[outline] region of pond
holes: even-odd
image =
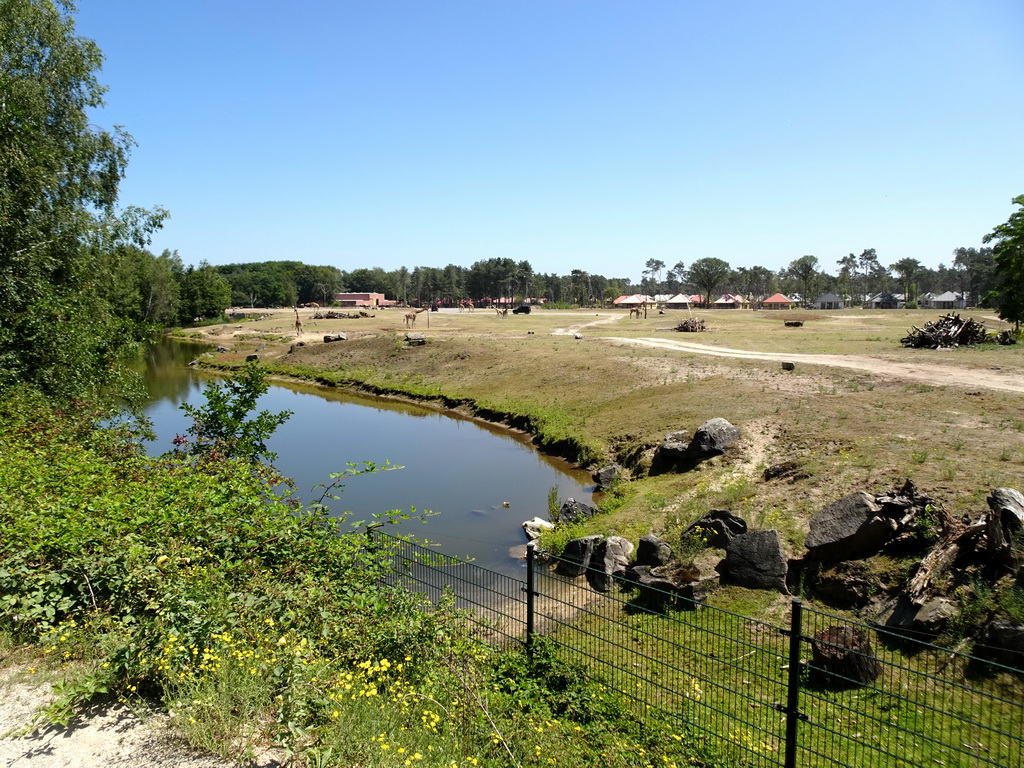
[[[373,514],[389,510],[428,510],[434,513],[425,523],[407,520],[398,529],[426,540],[446,554],[471,556],[478,565],[512,576],[524,574],[523,548],[527,542],[520,523],[537,515],[547,520],[548,493],[554,486],[561,501],[569,497],[592,504],[593,485],[588,474],[559,459],[539,454],[524,436],[483,423],[415,405],[309,387],[273,386],[258,404],[261,410],[294,412],[267,443],[270,450],[278,454],[275,467],[294,480],[299,497],[306,502],[318,500],[332,472],[345,472],[347,462],[401,465],[405,468],[348,479],[340,493],[341,499],[328,504],[334,513],[352,511],[350,520],[370,520]],[[151,399],[145,409],[158,438],[147,448],[156,455],[172,449],[175,435],[185,433],[190,422],[180,408],[181,403],[203,404],[202,389],[211,378],[186,366],[206,348],[201,345],[163,341],[150,348],[144,374]]]

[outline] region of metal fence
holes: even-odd
[[[531,547],[522,581],[378,532],[373,535],[387,540],[397,566],[391,579],[436,600],[449,591],[492,642],[522,642],[528,651],[536,635],[543,635],[562,659],[575,662],[591,676],[632,702],[639,717],[651,707],[675,720],[687,733],[702,734],[739,765],[847,768],[1024,766],[1024,672],[808,607],[799,600],[789,601],[773,624],[652,589],[601,593],[590,588],[584,578],[568,579],[556,575],[557,558],[536,558]]]

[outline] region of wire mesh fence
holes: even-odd
[[[738,765],[823,767],[996,766],[1015,768],[1024,764],[1024,672],[804,606],[795,599],[773,624],[648,587],[641,591],[621,582],[607,592],[595,591],[585,578],[559,576],[560,559],[531,560],[522,581],[408,542],[391,542],[396,567],[392,580],[436,600],[449,591],[490,641],[523,643],[529,649],[532,637],[542,634],[559,655],[625,699],[639,718],[654,709],[690,735],[704,738]]]
[[[809,651],[801,686],[800,709],[807,719],[800,739],[801,765],[823,765],[841,755],[841,764],[885,766],[1024,766],[1024,711],[1022,671],[934,645],[907,633],[839,619],[834,615],[803,607],[805,641]]]

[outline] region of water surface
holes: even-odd
[[[259,408],[277,412],[290,409],[294,414],[269,440],[268,448],[279,455],[274,466],[294,480],[299,497],[308,502],[319,498],[332,473],[345,471],[347,462],[403,465],[403,469],[350,478],[340,492],[341,500],[329,504],[335,514],[351,511],[351,520],[370,520],[373,514],[389,510],[429,510],[435,513],[426,524],[410,521],[401,524],[401,530],[429,540],[446,554],[465,554],[481,565],[513,576],[525,570],[520,552],[526,540],[520,526],[523,520],[538,516],[546,519],[548,489],[557,486],[559,499],[571,497],[591,503],[593,487],[587,474],[571,468],[566,462],[538,453],[524,437],[492,426],[414,405],[351,395],[322,388],[273,386],[259,402]],[[146,409],[158,437],[148,448],[153,454],[171,450],[174,435],[186,433],[189,421],[180,410],[181,403],[202,404],[202,389],[210,378],[186,366],[205,349],[200,345],[163,342],[150,350],[146,378],[152,398]]]

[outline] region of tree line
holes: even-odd
[[[723,292],[739,294],[758,302],[777,292],[801,296],[806,303],[828,291],[855,302],[884,291],[902,294],[911,301],[925,292],[951,291],[968,294],[972,302],[979,303],[997,286],[998,277],[992,248],[956,248],[950,266],[925,267],[916,259],[906,258],[885,267],[874,249],[865,249],[859,256],[852,253],[838,260],[833,274],[821,269],[817,257],[808,254],[792,261],[786,268],[776,271],[760,266],[733,268],[721,258],[700,258],[687,267],[682,261],[667,269],[664,261],[648,259],[639,282],[623,277],[611,277],[579,269],[563,274],[535,272],[530,262],[503,258],[481,259],[468,267],[452,264],[442,267],[417,266],[386,270],[379,267],[360,267],[347,271],[328,266],[310,266],[297,261],[274,261],[217,266],[211,269],[228,281],[231,306],[289,306],[314,302],[326,307],[337,292],[373,292],[409,305],[455,304],[461,301],[542,301],[558,306],[594,306],[606,304],[623,294],[668,295],[698,293],[711,302]]]

